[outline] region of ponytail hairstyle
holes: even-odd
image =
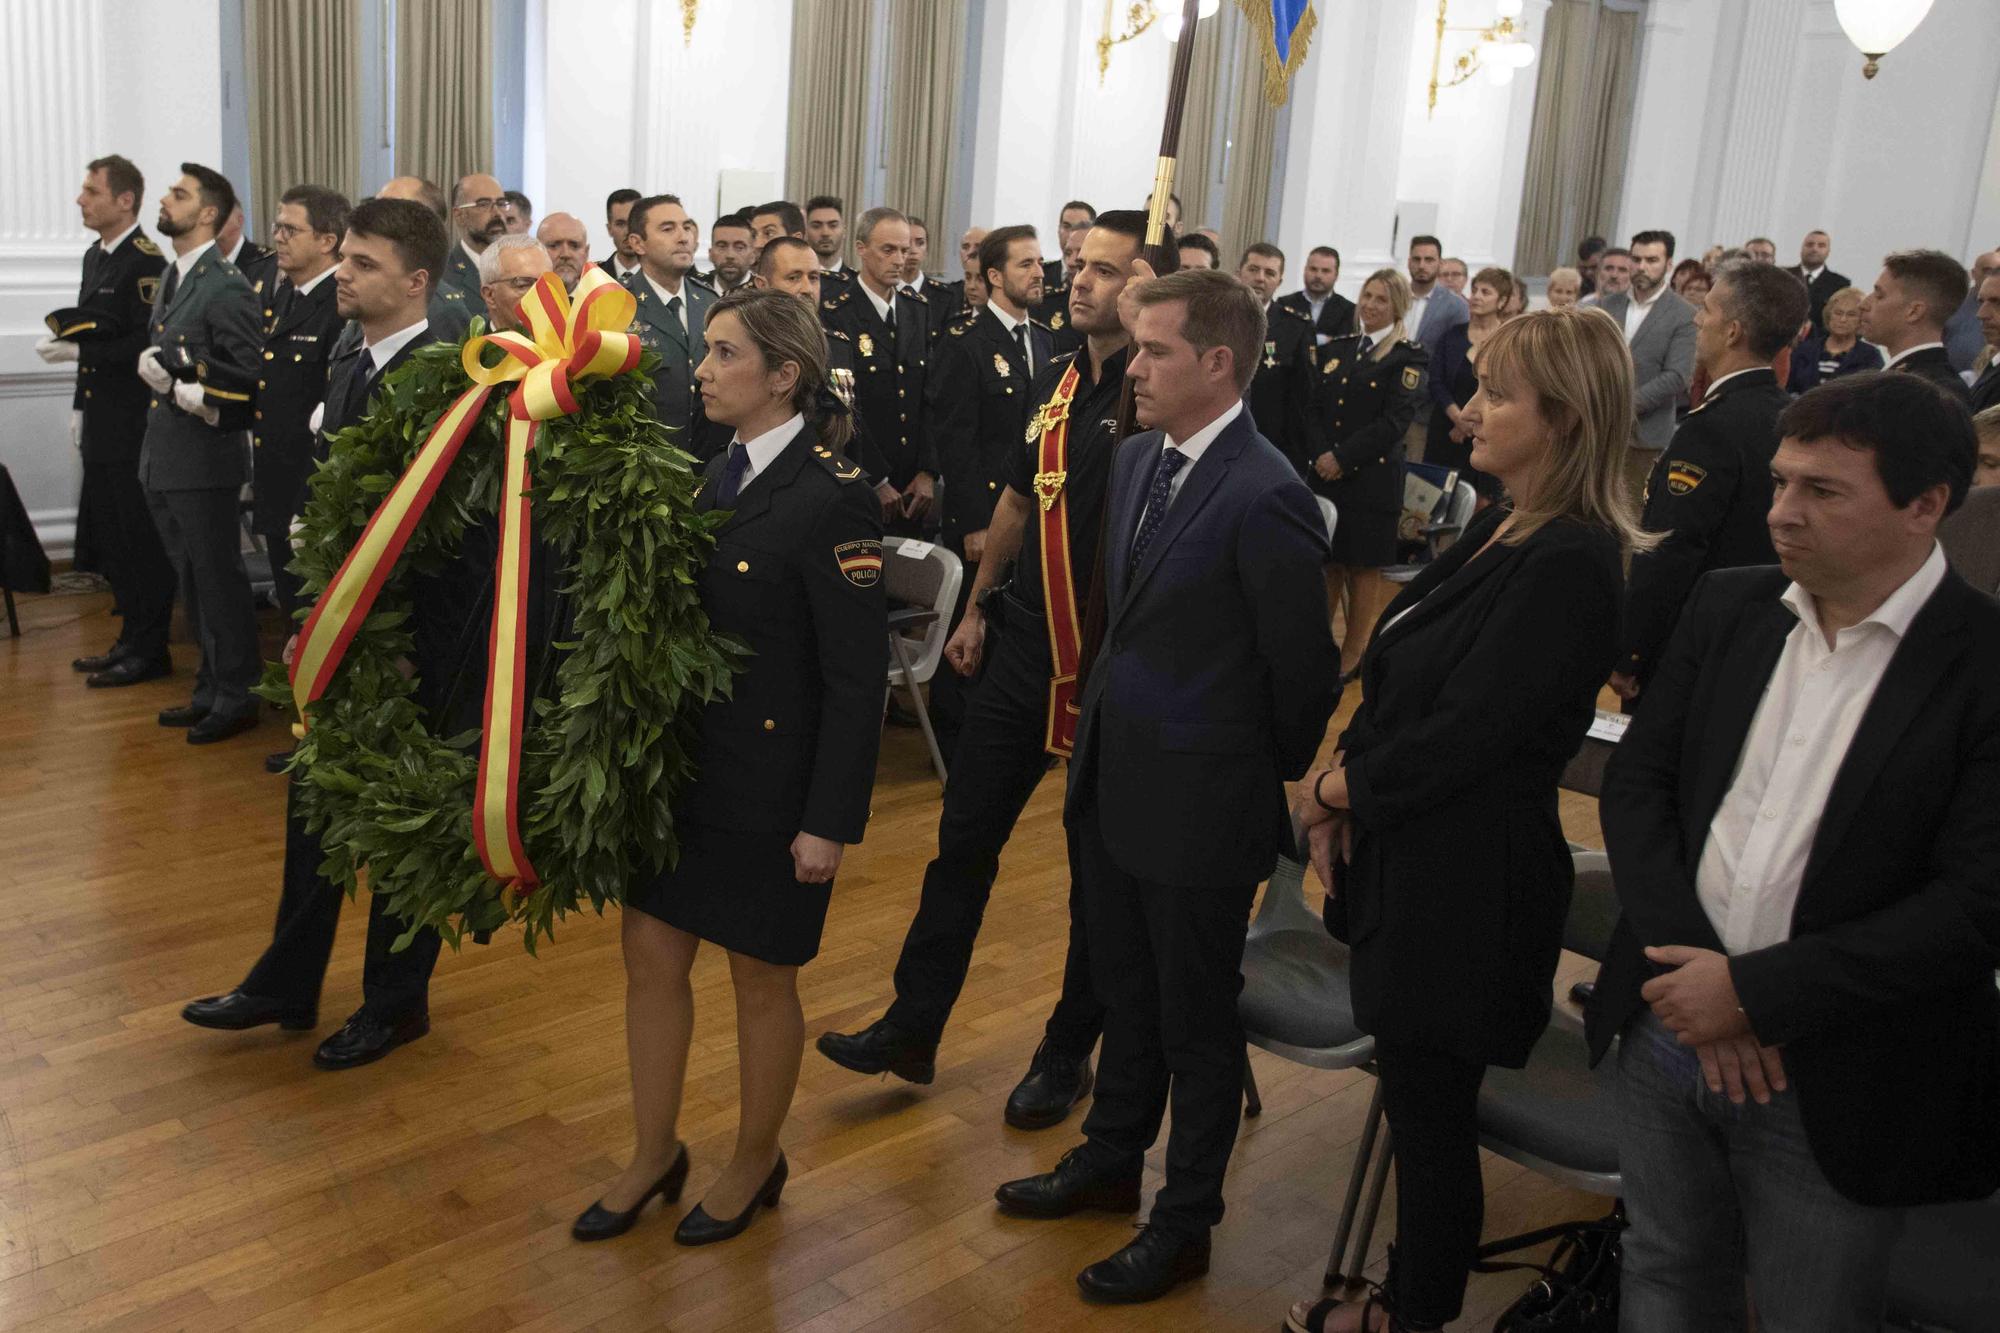
[[[1363,290],[1372,283],[1381,285],[1387,295],[1391,309],[1391,323],[1380,334],[1370,335],[1375,341],[1369,352],[1369,360],[1381,361],[1397,344],[1410,337],[1405,323],[1413,301],[1413,296],[1408,280],[1400,269],[1382,268],[1370,274],[1363,284]],[[1357,308],[1355,330],[1364,333]]]
[[[790,362],[799,370],[789,402],[813,429],[820,444],[835,455],[843,454],[854,433],[850,408],[832,384],[827,340],[812,306],[794,296],[768,288],[730,294],[712,306],[706,319],[710,322],[725,312],[736,316],[752,344],[762,353],[767,370],[775,371]]]

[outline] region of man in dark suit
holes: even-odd
[[[1324,348],[1332,339],[1352,334],[1356,328],[1356,312],[1353,302],[1334,291],[1340,270],[1340,253],[1332,246],[1316,246],[1308,253],[1302,277],[1303,289],[1278,298],[1276,304],[1306,316],[1314,331],[1315,348]]]
[[[1963,411],[1904,375],[1869,373],[1840,379],[1805,394],[1780,417],[1770,526],[1782,567],[1717,571],[1696,588],[1652,685],[1608,769],[1600,809],[1623,913],[1587,1012],[1592,1053],[1601,1059],[1622,1032],[1619,1161],[1631,1225],[1623,1239],[1622,1327],[1639,1330],[1742,1328],[1747,1277],[1763,1327],[1853,1331],[1879,1328],[1890,1255],[1907,1206],[1984,1198],[2000,1186],[2000,1042],[2000,683],[2000,607],[1948,569],[1934,531],[1965,494],[1973,469],[1973,434]]]
[[[1266,321],[1265,337],[1246,401],[1258,431],[1291,459],[1314,458],[1324,450],[1316,443],[1317,430],[1312,411],[1318,352],[1310,319],[1295,308],[1278,304],[1273,298],[1284,277],[1285,257],[1277,246],[1260,242],[1247,247],[1236,274],[1262,303]]]
[[[1830,238],[1826,231],[1816,229],[1807,233],[1800,244],[1800,263],[1785,270],[1805,283],[1809,297],[1809,314],[1814,331],[1824,334],[1825,330],[1823,314],[1826,300],[1849,285],[1849,278],[1829,268]]]
[[[137,209],[145,188],[142,173],[124,156],[110,155],[90,162],[77,201],[84,225],[100,236],[85,253],[77,307],[51,315],[50,335],[37,344],[37,352],[49,365],[77,364],[71,438],[82,457],[83,483],[79,504],[75,567],[102,573],[110,583],[122,627],[106,653],[78,658],[71,665],[94,687],[122,686],[166,675],[171,669],[167,644],[175,575],[138,478],[138,457],[146,429],[149,394],[136,372],[136,359],[149,342],[151,314],[167,261],[139,224]]]
[[[632,207],[643,197],[641,191],[627,186],[610,192],[606,202],[606,220],[607,232],[611,240],[611,251],[597,263],[615,280],[623,282],[628,274],[636,272],[638,263],[627,246],[629,231],[629,217]]]
[[[2000,349],[2000,269],[1983,278],[1977,292],[1977,318],[1987,347]],[[1969,392],[1971,409],[1976,413],[2000,405],[2000,351],[1972,384]]]
[[[1696,310],[1696,363],[1710,384],[1702,403],[1687,416],[1656,463],[1646,487],[1642,526],[1661,535],[1660,545],[1632,558],[1623,617],[1624,649],[1610,683],[1631,707],[1650,679],[1690,590],[1710,570],[1776,561],[1766,520],[1771,501],[1770,460],[1777,447],[1776,422],[1790,400],[1771,368],[1772,359],[1793,341],[1806,312],[1806,290],[1795,277],[1774,267],[1740,260],[1722,264],[1702,307]]]
[[[630,331],[639,336],[643,347],[660,358],[653,374],[653,402],[660,421],[677,433],[679,446],[705,461],[728,442],[726,430],[719,435],[702,413],[693,372],[707,354],[706,318],[717,298],[714,290],[692,277],[696,243],[695,225],[676,196],[662,194],[638,200],[630,211],[628,245],[640,256],[641,266],[623,281],[637,299],[637,310]]]
[[[1085,681],[1064,813],[1083,890],[1093,980],[1106,1007],[1101,1069],[1082,1144],[1049,1172],[999,1187],[1003,1210],[1049,1218],[1089,1208],[1136,1209],[1144,1160],[1172,1098],[1166,1181],[1138,1238],[1077,1278],[1086,1295],[1106,1301],[1146,1301],[1207,1270],[1210,1230],[1223,1216],[1222,1181],[1240,1118],[1243,1034],[1236,1012],[1246,920],[1256,885],[1270,874],[1288,825],[1283,782],[1300,776],[1320,744],[1338,693],[1338,659],[1328,630],[1320,571],[1328,555],[1324,527],[1312,498],[1285,457],[1258,432],[1242,404],[1265,340],[1260,303],[1237,279],[1208,269],[1146,281],[1131,301],[1134,351],[1129,370],[1141,423],[1153,428],[1122,442],[1113,466],[1103,561],[1107,609],[1102,648]]]
[[[1906,250],[1887,255],[1883,270],[1861,306],[1861,336],[1883,347],[1888,356],[1884,369],[1889,372],[1914,374],[1935,385],[1963,405],[1970,405],[1968,386],[1952,366],[1944,344],[1944,325],[1964,300],[1970,284],[1966,270],[1952,257],[1937,250]]]
[[[338,313],[359,323],[363,341],[331,366],[323,412],[315,424],[322,456],[332,436],[363,418],[384,379],[429,340],[426,313],[433,276],[444,268],[448,241],[434,212],[417,202],[377,198],[361,202],[350,214],[335,282]],[[200,1026],[235,1031],[275,1023],[290,1031],[316,1027],[319,999],[344,893],[318,874],[325,854],[298,812],[295,786],[288,802],[283,888],[272,942],[236,990],[192,1002],[183,1009],[184,1020]],[[314,1064],[333,1071],[368,1063],[429,1032],[427,986],[441,943],[435,930],[419,930],[404,951],[392,951],[406,924],[385,910],[385,897],[371,900],[362,984],[364,1004],[315,1051]],[[438,642],[464,638],[465,628],[491,607],[488,596],[417,597],[416,642],[420,705],[435,714],[452,664]],[[459,722],[478,723],[467,718],[430,716],[432,730],[451,735]],[[468,529],[468,559],[491,570],[490,550],[480,559]],[[449,601],[445,624],[433,613],[424,624],[424,612]]]

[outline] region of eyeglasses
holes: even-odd
[[[275,222],[269,231],[273,239],[279,242],[285,242],[296,236],[306,234],[310,231],[310,227],[301,227],[282,222]]]
[[[517,293],[524,293],[531,289],[539,281],[539,277],[521,276],[496,279],[494,285],[510,288]]]
[[[455,210],[464,211],[494,211],[499,209],[507,202],[502,198],[482,198],[455,205]]]

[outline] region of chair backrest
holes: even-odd
[[[1336,506],[1330,498],[1322,495],[1315,498],[1322,514],[1329,542],[1333,540],[1337,527],[1338,515]]]
[[[1304,882],[1307,871],[1304,832],[1294,819],[1291,824],[1291,844],[1281,849],[1276,865],[1268,881],[1256,915],[1249,927],[1249,936],[1256,937],[1280,931],[1303,930],[1323,932],[1325,926],[1306,904],[1304,897]]]
[[[1477,501],[1477,490],[1470,481],[1459,478],[1452,490],[1442,522],[1462,532],[1473,516]]]
[[[1621,912],[1613,885],[1608,855],[1599,851],[1574,852],[1575,882],[1564,931],[1563,948],[1601,963],[1607,953],[1612,933]]]
[[[890,605],[920,606],[937,613],[923,628],[921,637],[905,636],[912,640],[912,674],[919,685],[931,679],[942,657],[963,576],[963,564],[956,554],[939,544],[892,536],[883,541],[883,584]]]

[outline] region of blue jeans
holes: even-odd
[[[1723,1333],[1746,1328],[1746,1281],[1762,1333],[1875,1333],[1880,1328],[1889,1258],[1903,1225],[1904,1209],[1864,1207],[1832,1188],[1814,1159],[1799,1117],[1796,1092],[1788,1089],[1763,1106],[1749,1100],[1740,1107],[1706,1087],[1694,1049],[1680,1045],[1649,1011],[1629,1023],[1619,1053],[1621,1128],[1619,1155],[1630,1227],[1623,1241],[1620,1333]]]

